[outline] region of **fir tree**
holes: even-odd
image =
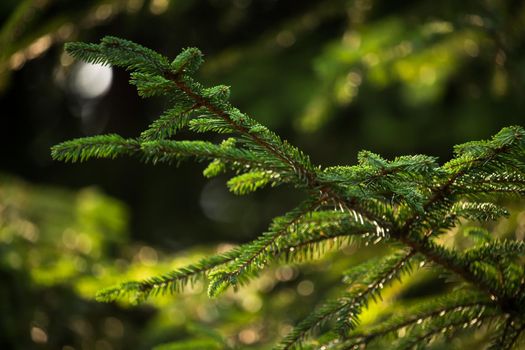
[[[160,54],[129,41],[106,36],[99,44],[71,43],[66,46],[67,52],[81,60],[121,67],[131,71],[131,82],[143,97],[166,96],[172,106],[136,138],[126,138],[116,135],[102,135],[71,140],[52,147],[52,157],[57,160],[75,162],[96,158],[134,156],[151,163],[177,163],[188,158],[209,162],[203,176],[212,177],[225,172],[233,174],[226,186],[234,193],[244,195],[265,186],[288,184],[306,193],[307,199],[292,210],[274,219],[266,231],[253,241],[221,254],[209,257],[183,268],[144,280],[125,283],[99,291],[96,299],[107,302],[126,297],[138,302],[159,294],[176,293],[198,279],[208,278],[208,295],[215,298],[228,288],[238,288],[252,279],[271,264],[301,261],[322,255],[330,247],[347,242],[371,245],[381,243],[392,247],[389,254],[353,267],[341,277],[346,291],[338,298],[327,301],[296,326],[275,348],[290,349],[303,346],[314,330],[327,323],[329,327],[316,343],[320,349],[420,349],[437,339],[450,337],[473,328],[488,327],[492,335],[490,349],[517,349],[525,345],[525,273],[523,260],[525,245],[522,241],[494,238],[481,227],[470,231],[476,243],[464,249],[446,247],[439,238],[466,219],[483,222],[506,216],[509,212],[501,204],[501,198],[522,198],[525,193],[525,130],[520,126],[505,127],[490,140],[470,142],[456,146],[453,159],[440,166],[434,157],[423,155],[402,156],[389,161],[369,151],[359,152],[357,165],[324,168],[314,165],[306,154],[228,103],[229,88],[225,86],[206,88],[192,78],[203,60],[201,52],[194,48],[186,49],[171,62]],[[400,313],[388,316],[365,328],[358,327],[360,315],[370,302],[380,297],[385,287],[423,265],[454,278],[456,288],[437,299],[423,301]],[[224,140],[219,144],[201,140],[174,140],[173,136],[184,127],[198,133],[211,132],[224,135]]]

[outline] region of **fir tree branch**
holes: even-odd
[[[140,152],[140,145],[135,139],[125,139],[118,135],[112,134],[108,134],[71,140],[59,144],[52,147],[51,155],[53,159],[68,162],[82,162],[92,158],[108,158],[113,159],[122,155],[132,155]]]
[[[485,308],[493,307],[493,303],[482,295],[460,291],[454,292],[436,301],[423,301],[417,306],[405,311],[403,316],[395,314],[391,318],[381,322],[377,326],[373,326],[365,332],[354,332],[345,338],[343,342],[339,341],[329,343],[326,348],[333,349],[352,349],[358,345],[367,345],[401,329],[419,325],[436,317],[447,317],[447,315],[468,310],[478,310],[478,316],[481,316]]]
[[[462,155],[473,153],[477,156],[469,158],[465,161],[452,161],[446,164],[443,168],[454,169],[459,169],[452,174],[449,179],[440,186],[432,190],[432,195],[423,207],[424,212],[429,212],[432,207],[445,200],[453,193],[456,182],[464,175],[492,161],[496,161],[507,152],[519,152],[522,156],[525,130],[517,127],[505,128],[495,136],[489,145],[484,145],[482,152],[478,151],[475,143],[471,143],[456,147],[457,154]],[[480,287],[491,295],[503,299],[491,283],[492,281],[484,281],[470,269],[466,263],[453,254],[434,244],[426,237],[416,239],[414,224],[423,219],[416,213],[405,222],[404,226],[391,235],[396,238],[432,261],[459,275],[465,280]]]
[[[521,171],[503,171],[498,173],[481,171],[480,173],[467,176],[465,176],[456,184],[455,193],[466,196],[478,196],[482,195],[487,196],[494,196],[495,194],[499,194],[507,196],[521,196],[525,195],[525,174]]]
[[[328,250],[337,249],[346,244],[350,245],[354,236],[345,231],[341,232],[336,232],[321,236],[314,237],[297,243],[288,244],[282,248],[275,250],[273,253],[277,259],[282,257],[283,261],[290,262],[298,262],[317,259],[323,256]],[[365,231],[361,232],[356,232],[355,235],[361,235],[367,232]]]
[[[191,78],[202,62],[202,55],[198,49],[187,48],[170,63],[164,56],[132,42],[108,36],[98,44],[71,43],[65,48],[75,57],[94,63],[110,64],[132,70],[131,80],[142,97],[161,95],[168,96],[174,107],[166,112],[136,139],[125,139],[116,135],[104,135],[69,141],[53,147],[52,155],[55,159],[74,162],[94,158],[114,158],[121,155],[142,155],[143,159],[154,163],[178,161],[190,157],[211,162],[204,172],[205,176],[214,176],[228,169],[237,173],[228,183],[230,190],[238,194],[245,194],[268,184],[290,183],[307,192],[308,200],[294,210],[275,220],[267,232],[254,241],[224,254],[217,255],[173,272],[138,282],[130,282],[102,291],[98,297],[108,302],[126,294],[138,302],[152,295],[179,291],[197,278],[208,276],[210,280],[209,294],[213,296],[230,285],[237,286],[254,276],[272,261],[282,258],[295,261],[314,256],[336,239],[340,241],[359,237],[374,243],[384,238],[402,243],[411,250],[407,254],[389,256],[376,264],[359,265],[345,276],[345,282],[353,281],[351,289],[340,299],[327,303],[298,325],[282,344],[283,350],[294,346],[313,328],[329,319],[338,317],[335,327],[343,336],[356,327],[359,314],[369,300],[379,296],[384,284],[411,268],[408,260],[416,256],[458,276],[489,296],[495,317],[508,314],[520,320],[523,309],[525,274],[520,258],[524,253],[523,242],[493,241],[463,252],[447,249],[432,240],[435,236],[458,224],[460,218],[493,220],[508,213],[494,201],[493,195],[525,194],[525,129],[516,126],[504,128],[490,140],[470,142],[455,147],[455,157],[440,168],[435,158],[421,155],[399,157],[390,162],[371,152],[359,152],[357,166],[321,169],[313,165],[305,154],[262,125],[230,105],[228,86],[205,88]],[[444,330],[456,331],[465,319],[473,315],[452,312],[450,317],[422,320],[423,328],[411,317],[396,326],[411,326],[409,336],[396,342],[398,348],[409,348]],[[219,145],[203,141],[166,141],[184,126],[195,132],[229,133],[235,136]],[[524,326],[506,323],[497,344],[510,349],[519,338]],[[396,324],[385,322],[372,339],[395,331]]]
[[[515,326],[520,322],[512,317],[508,317],[504,325],[503,329],[495,335],[494,340],[488,350],[509,350],[513,349],[521,335],[525,332],[525,322],[521,321],[522,323],[516,329]]]
[[[338,318],[338,329],[340,334],[345,335],[357,326],[358,322],[358,317],[363,307],[366,307],[368,300],[380,295],[380,291],[390,282],[396,278],[399,278],[401,274],[410,269],[409,261],[416,253],[412,250],[408,252],[398,253],[390,255],[378,262],[375,261],[368,264],[364,264],[357,274],[364,279],[352,286],[350,291],[341,298],[326,303],[319,308],[298,324],[281,342],[275,349],[278,350],[287,350],[293,348],[313,330],[321,325],[330,319]]]
[[[457,218],[463,217],[470,220],[485,221],[493,221],[498,219],[501,217],[508,217],[510,212],[505,208],[490,202],[472,202],[462,201],[460,202],[456,202],[453,206],[450,214]]]
[[[449,334],[458,332],[464,329],[473,319],[471,314],[454,314],[455,317],[448,319],[434,318],[430,320],[426,326],[419,329],[417,328],[402,338],[399,339],[395,342],[390,344],[390,349],[395,350],[407,350],[411,349],[416,345],[425,343],[424,341],[436,335],[445,333]],[[498,312],[487,309],[484,314],[475,318],[479,325],[485,321],[499,317]]]
[[[516,345],[516,344],[521,345],[519,344],[523,345],[520,341],[520,343],[518,343],[519,338],[522,336],[525,331],[525,322],[521,321],[523,322],[521,326],[517,329],[514,332],[514,334],[510,342],[510,349]]]
[[[243,278],[247,278],[247,274],[254,274],[263,268],[273,259],[272,250],[279,249],[278,240],[283,236],[293,230],[292,226],[296,224],[305,214],[313,210],[319,205],[319,201],[306,201],[293,210],[282,217],[275,219],[268,232],[260,236],[256,240],[241,247],[242,253],[235,259],[234,263],[224,269],[219,269],[212,274],[210,283],[208,289],[209,296],[214,297],[226,289],[230,285],[236,286]]]
[[[467,250],[465,253],[465,259],[471,262],[478,261],[497,262],[504,258],[525,256],[525,241],[503,240],[497,239],[486,243],[481,246],[477,246]]]
[[[176,132],[183,128],[188,124],[190,119],[188,115],[190,112],[194,111],[200,107],[197,103],[187,108],[176,107],[168,110],[150,125],[145,131],[141,133],[140,138],[143,141],[151,141],[169,138],[170,137],[176,134]]]
[[[504,326],[498,334],[496,335],[494,340],[489,349],[496,350],[508,350],[512,348],[513,342],[514,341],[508,341],[509,337],[509,330],[510,332],[512,328],[511,324],[515,321],[510,317],[509,316],[505,322],[504,321]]]
[[[243,125],[243,121],[247,118],[246,116],[234,119],[228,112],[220,108],[191,89],[190,86],[176,75],[168,75],[168,78],[175,82],[178,88],[191,98],[198,104],[206,108],[211,113],[222,119],[227,123],[241,135],[251,140],[267,151],[285,164],[289,165],[297,175],[300,181],[305,179],[308,187],[317,187],[316,174],[313,172],[311,164],[307,163],[306,165],[298,162],[282,151],[273,144],[260,136],[260,134],[253,132],[247,126]],[[280,145],[281,141],[275,136],[273,141],[277,140]]]
[[[276,248],[272,253],[276,258],[283,256],[285,261],[294,262],[301,260],[313,259],[317,256],[323,255],[322,244],[328,249],[337,248],[346,242],[349,244],[354,241],[358,242],[363,241],[368,244],[377,244],[385,237],[379,237],[375,235],[375,226],[369,223],[361,223],[359,219],[344,212],[324,211],[317,211],[303,217],[296,225],[294,232],[287,236],[282,245]]]
[[[130,70],[136,70],[140,72],[151,74],[160,74],[169,69],[168,59],[154,51],[127,40],[110,36],[106,36],[101,40],[100,44],[90,44],[74,42],[65,44],[65,50],[74,57],[94,64],[109,64],[113,66],[118,66]]]
[[[165,294],[171,294],[182,291],[188,283],[192,283],[208,274],[212,269],[218,266],[232,261],[238,257],[241,253],[240,249],[236,248],[224,253],[211,256],[211,257],[202,259],[198,262],[159,276],[155,276],[138,282],[127,282],[101,290],[96,297],[98,301],[109,302],[114,301],[123,297],[128,297],[134,303],[142,302],[152,295]]]
[[[503,299],[492,279],[487,280],[482,277],[489,277],[477,274],[471,269],[469,267],[469,261],[462,259],[455,253],[434,243],[429,239],[425,237],[421,239],[416,239],[408,237],[400,237],[399,240],[409,246],[416,251],[424,256],[430,261],[461,277],[464,280],[471,283],[487,293],[495,300],[501,300]]]
[[[279,258],[280,254],[284,253],[290,258],[305,250],[299,249],[306,247],[315,247],[314,243],[322,241],[330,237],[345,236],[349,238],[355,236],[360,236],[366,240],[375,244],[386,238],[376,225],[365,220],[354,212],[353,215],[345,212],[312,211],[320,205],[321,199],[313,202],[306,202],[293,211],[275,220],[268,231],[251,243],[243,245],[241,249],[244,253],[226,268],[215,271],[211,280],[209,291],[210,295],[215,296],[230,285],[234,286],[260,271],[272,261]],[[295,248],[299,248],[294,255]]]
[[[198,262],[159,276],[155,276],[141,281],[127,282],[100,291],[97,295],[97,300],[107,302],[127,297],[134,303],[143,301],[154,295],[172,294],[182,291],[187,284],[204,277],[212,270],[220,266],[231,262],[240,256],[243,249],[242,245],[228,252],[203,259]],[[285,245],[276,247],[271,251],[276,260],[285,255],[285,261],[292,261],[296,262],[300,259],[312,259],[315,251],[313,247],[325,241],[332,242],[337,238],[342,245],[343,239],[361,235],[371,230],[371,226],[355,227],[340,217],[339,222],[329,221],[325,218],[313,218],[305,217],[301,225],[313,226],[317,229],[314,233],[310,231],[301,237],[285,242]]]
[[[252,167],[265,167],[266,165],[259,160],[256,156],[249,152],[238,148],[232,148],[224,149],[219,145],[206,141],[195,140],[195,141],[184,140],[180,141],[164,140],[157,140],[153,141],[148,141],[141,143],[141,148],[144,154],[146,160],[154,163],[161,162],[165,162],[169,163],[182,160],[188,157],[194,157],[199,160],[211,160],[218,159],[232,164],[239,163],[243,165],[248,165]]]

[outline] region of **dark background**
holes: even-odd
[[[103,133],[137,136],[167,105],[162,99],[141,100],[127,82],[128,73],[114,69],[110,91],[93,99],[81,96],[71,88],[76,64],[63,54],[63,42],[73,41],[95,42],[107,34],[132,40],[172,58],[184,47],[195,46],[203,50],[206,60],[198,78],[207,85],[220,84],[231,85],[233,104],[310,154],[314,163],[324,166],[355,163],[357,151],[366,148],[389,158],[405,154],[423,153],[438,156],[442,163],[451,158],[453,145],[475,139],[488,138],[504,126],[524,124],[525,39],[525,5],[520,1],[440,1],[436,2],[360,0],[348,1],[290,1],[220,0],[198,1],[65,1],[10,1],[0,4],[0,101],[1,111],[0,146],[2,154],[1,172],[37,186],[54,186],[74,192],[91,185],[98,187],[102,192],[125,203],[129,211],[129,244],[144,244],[171,254],[187,247],[225,242],[246,242],[265,230],[271,218],[291,208],[301,196],[289,188],[272,189],[241,198],[228,193],[222,177],[209,181],[199,175],[205,165],[186,162],[179,167],[142,165],[137,159],[100,160],[79,164],[64,164],[50,160],[50,146],[72,138]],[[193,138],[190,133],[181,133],[180,138]],[[108,256],[120,254],[116,248]]]

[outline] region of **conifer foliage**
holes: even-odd
[[[490,349],[516,349],[525,346],[525,272],[524,262],[525,244],[519,240],[494,238],[481,229],[472,231],[477,243],[465,249],[445,247],[440,238],[465,219],[480,221],[493,220],[509,214],[500,204],[503,197],[519,198],[525,196],[525,130],[519,126],[506,127],[489,140],[471,142],[456,146],[454,159],[440,166],[434,157],[422,155],[402,156],[390,161],[368,151],[359,152],[357,165],[323,168],[313,165],[308,156],[229,103],[229,88],[225,86],[204,87],[192,77],[203,61],[200,50],[187,48],[171,62],[166,57],[132,42],[113,37],[105,37],[99,44],[71,43],[66,46],[67,52],[76,58],[89,62],[106,64],[131,70],[131,81],[142,97],[165,96],[172,105],[138,137],[128,139],[113,134],[88,137],[66,141],[52,148],[53,159],[77,163],[93,158],[111,158],[133,156],[150,163],[177,163],[188,158],[209,162],[203,176],[212,177],[225,172],[233,175],[226,185],[233,193],[243,195],[265,186],[291,185],[307,194],[307,199],[291,211],[273,219],[267,230],[256,239],[222,254],[212,256],[180,269],[139,281],[129,282],[102,290],[97,295],[98,300],[108,302],[124,297],[139,302],[159,294],[176,293],[198,279],[207,279],[209,297],[216,297],[229,288],[238,288],[252,279],[271,264],[301,261],[320,256],[331,247],[346,243],[385,244],[392,247],[390,254],[351,268],[341,277],[346,289],[340,297],[326,302],[317,308],[276,345],[276,349],[289,349],[305,346],[321,325],[330,324],[329,330],[321,336],[312,348],[333,349],[376,349],[380,348],[399,349],[423,348],[430,342],[449,337],[473,328],[489,327],[492,336]],[[438,299],[424,302],[380,320],[369,327],[359,327],[360,315],[370,302],[380,297],[384,288],[423,265],[455,277],[457,288]],[[176,140],[172,137],[184,127],[196,133],[211,132],[224,135],[224,140],[218,144],[202,140]]]

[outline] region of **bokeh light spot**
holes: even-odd
[[[53,41],[52,42],[52,38],[50,35],[46,35],[41,37],[35,41],[28,47],[27,52],[27,56],[29,59],[33,59],[39,56],[45,52],[51,45]]]
[[[121,321],[118,319],[114,317],[109,317],[105,319],[104,324],[104,330],[107,335],[112,338],[119,338],[123,337],[124,333],[124,327]]]
[[[283,266],[278,268],[275,272],[275,277],[280,281],[288,281],[293,279],[294,277],[294,271],[292,267],[288,266]]]
[[[104,4],[96,8],[95,14],[95,18],[98,20],[102,21],[107,19],[111,16],[113,12],[113,8],[112,5],[108,4]]]
[[[276,37],[276,41],[279,46],[285,48],[291,47],[291,46],[295,44],[296,40],[295,36],[291,31],[285,30],[280,32],[279,32]]]
[[[254,313],[260,310],[262,306],[262,301],[260,297],[258,295],[254,294],[244,296],[241,303],[244,309],[249,312]]]
[[[75,93],[84,98],[92,99],[95,98],[100,97],[106,93],[110,88],[113,76],[112,68],[104,65],[80,62],[77,70],[73,73],[72,88]]]
[[[479,48],[478,44],[474,41],[469,39],[465,39],[463,43],[463,48],[466,54],[472,57],[477,57],[479,54]]]
[[[155,15],[159,15],[163,13],[167,10],[169,5],[169,1],[167,0],[151,0],[149,8],[151,13]]]
[[[101,339],[101,340],[96,341],[95,345],[95,349],[98,350],[113,350],[113,346],[106,340],[105,339]]]
[[[238,336],[240,341],[241,342],[248,345],[252,344],[258,341],[259,339],[259,335],[254,329],[250,328],[241,331]]]
[[[30,333],[32,341],[36,343],[43,344],[47,343],[48,339],[48,336],[46,332],[42,329],[38,327],[34,326],[31,329]]]
[[[299,295],[304,296],[308,296],[312,294],[314,290],[314,284],[312,281],[308,280],[302,280],[297,286],[297,291]]]
[[[26,58],[24,54],[21,52],[15,52],[10,58],[9,63],[9,67],[14,70],[17,70],[23,67],[24,63],[26,62]]]
[[[153,266],[157,264],[158,260],[158,255],[156,250],[151,247],[147,246],[142,246],[144,247],[141,247],[138,254],[138,258],[141,263],[147,266]]]

